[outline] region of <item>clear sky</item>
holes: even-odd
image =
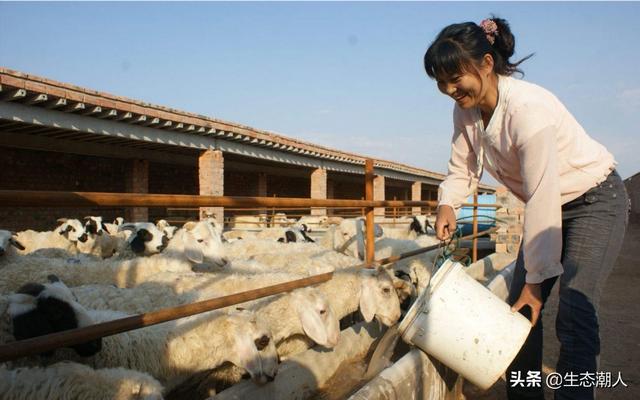
[[[423,70],[422,59],[427,46],[444,26],[454,22],[480,21],[493,13],[508,20],[516,37],[516,58],[535,52],[535,56],[522,65],[527,79],[556,93],[592,137],[604,144],[616,156],[623,179],[640,170],[640,2],[577,2],[559,3],[537,2],[350,2],[255,2],[27,3],[0,2],[0,65],[68,83],[238,123],[335,148],[445,173],[450,150],[452,100],[441,95]],[[483,182],[496,183],[485,176]]]

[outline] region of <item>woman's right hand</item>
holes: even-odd
[[[444,240],[449,239],[451,234],[456,231],[456,216],[454,211],[452,207],[447,205],[439,205],[437,212],[436,220],[435,224],[436,236],[439,240]]]

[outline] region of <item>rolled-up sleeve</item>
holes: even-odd
[[[454,131],[452,139],[451,154],[448,166],[448,172],[446,177],[439,186],[438,195],[438,206],[443,205],[448,205],[457,210],[468,196],[475,192],[478,183],[476,154],[471,147],[469,141],[464,132],[464,125],[461,121],[457,107],[454,111]]]
[[[558,169],[558,151],[554,125],[544,123],[545,117],[539,113],[544,111],[527,108],[519,110],[521,117],[516,130],[518,151],[523,182],[523,190],[525,197],[523,245],[524,261],[527,283],[539,283],[549,278],[562,274],[563,270],[561,263],[562,239],[562,221],[561,196]]]

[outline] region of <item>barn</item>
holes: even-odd
[[[0,188],[7,190],[36,190],[220,195],[233,196],[292,197],[322,199],[362,199],[364,191],[364,156],[322,146],[236,123],[151,104],[0,67],[0,168],[6,172],[0,175]],[[392,161],[375,160],[374,200],[434,200],[444,175]],[[105,209],[96,210],[65,209],[65,216],[74,217],[101,213],[107,220],[122,215],[129,221],[151,221],[162,218],[178,221],[197,217],[197,210],[155,208]],[[60,215],[60,210],[41,208],[0,209],[0,217],[6,230],[50,229]],[[209,210],[218,217],[228,217],[238,210]],[[341,210],[315,209],[301,213],[332,214]],[[493,187],[483,186],[482,190],[492,193]]]

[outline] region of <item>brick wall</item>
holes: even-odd
[[[8,148],[0,146],[0,188],[7,190],[37,190],[72,191],[125,192],[125,180],[128,164],[122,160],[97,157],[87,157],[69,154]],[[46,208],[14,207],[10,209],[3,207],[0,210],[0,228],[18,231],[27,229],[48,230],[55,228],[57,219],[62,217],[69,218],[82,218],[88,215],[102,215],[107,221],[123,215],[124,209],[120,208]]]
[[[519,250],[523,232],[524,212],[524,203],[519,200],[504,187],[499,187],[496,191],[496,203],[503,205],[503,208],[497,209],[496,214],[498,233],[491,235],[491,239],[496,242],[496,253],[509,253],[517,256]]]

